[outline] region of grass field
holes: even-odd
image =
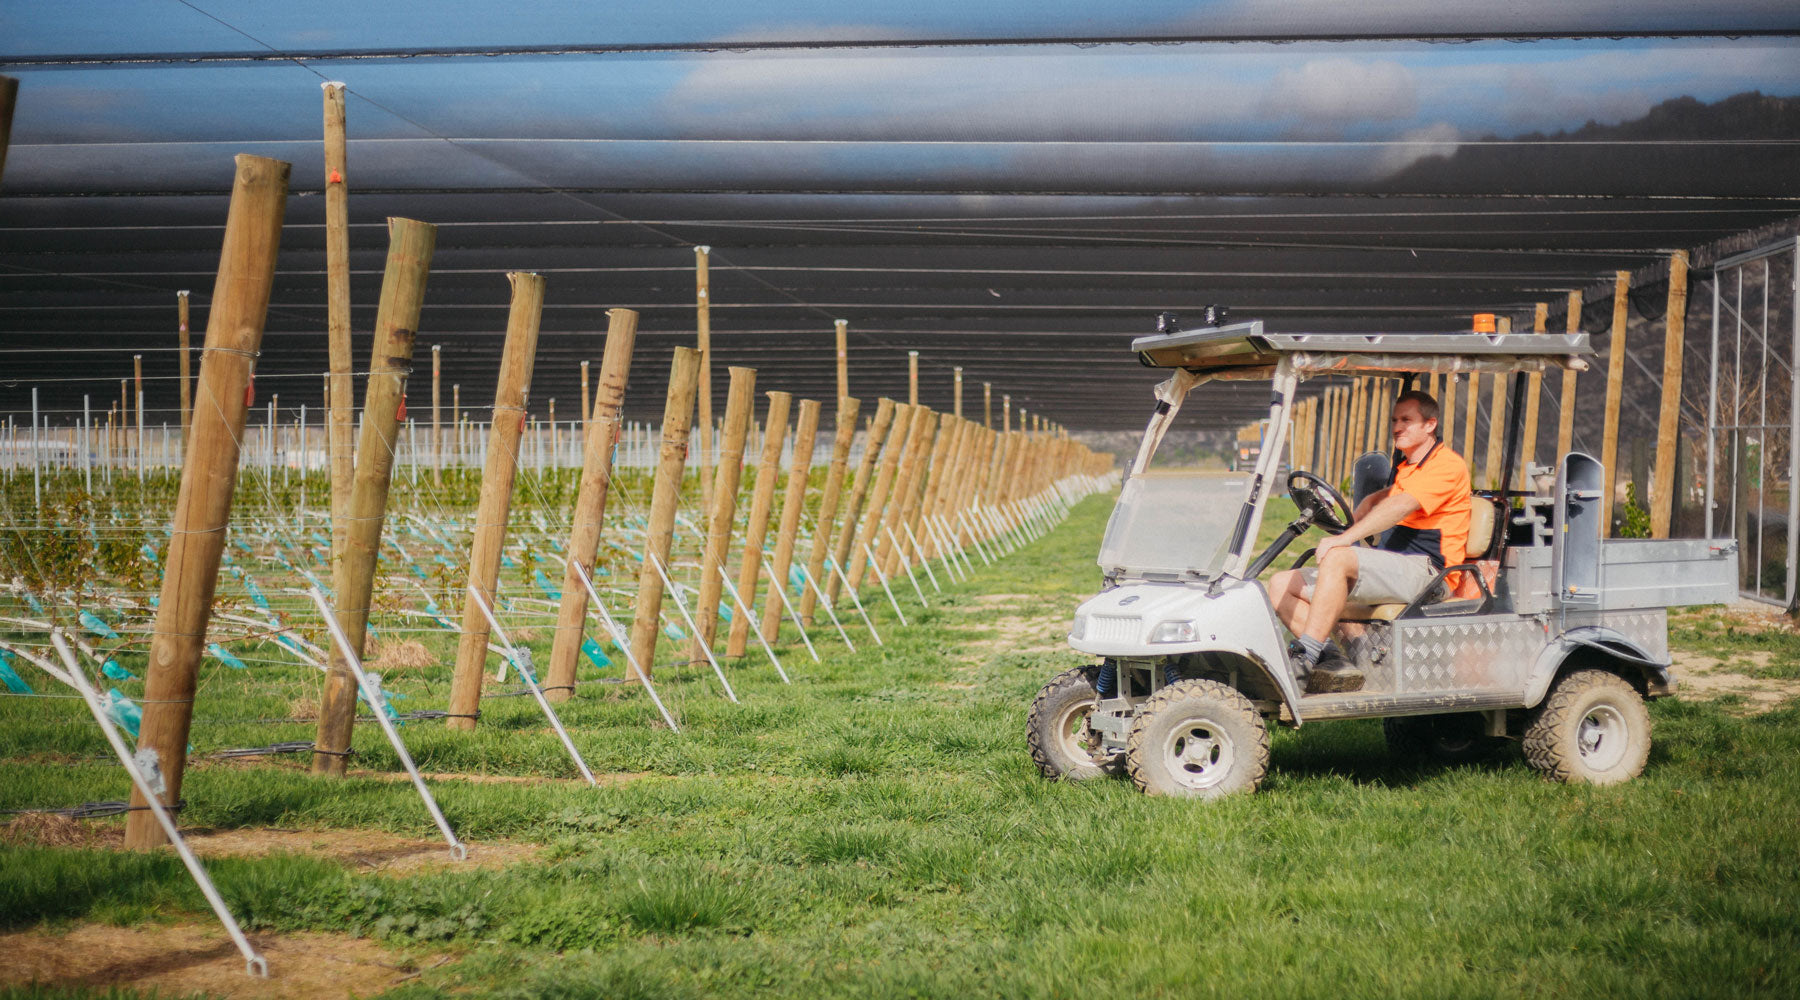
[[[1270,775],[1259,793],[1212,804],[1145,798],[1123,780],[1074,785],[1041,781],[1023,749],[1023,715],[1036,688],[1077,657],[1059,645],[1069,610],[1098,584],[1092,558],[1109,503],[1092,497],[1055,533],[939,596],[905,628],[878,616],[889,644],[850,655],[830,641],[818,666],[790,647],[791,688],[753,658],[733,674],[744,704],[727,704],[698,670],[665,678],[688,731],[669,733],[640,694],[591,684],[564,712],[577,743],[608,786],[586,788],[527,699],[490,700],[476,735],[416,722],[403,730],[423,770],[555,780],[433,782],[445,810],[476,856],[504,845],[514,863],[375,871],[306,849],[208,862],[237,915],[261,942],[306,931],[373,939],[417,973],[386,996],[657,997],[839,995],[863,997],[1186,996],[1796,996],[1800,991],[1800,702],[1745,716],[1731,704],[1672,699],[1653,705],[1657,744],[1643,778],[1612,789],[1549,785],[1511,752],[1483,765],[1448,770],[1389,758],[1376,723],[1319,724],[1275,733]],[[170,927],[205,923],[205,906],[173,856],[15,842],[0,846],[0,930],[75,937],[93,926]],[[380,776],[322,782],[281,764],[206,763],[189,772],[183,824],[206,829],[299,828],[322,843],[378,832],[427,839],[434,831],[409,786]],[[0,698],[0,809],[124,797],[125,778],[75,703]],[[311,737],[311,726],[243,722],[286,712],[278,676],[255,672],[203,689],[195,752]],[[1679,644],[1718,657],[1763,650],[1758,668],[1793,677],[1800,642],[1687,614],[1677,625]],[[371,724],[358,727],[358,766],[384,772],[399,767]],[[440,691],[447,664],[394,677],[395,690]],[[0,988],[0,996],[103,996],[86,988]]]

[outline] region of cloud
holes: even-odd
[[[1366,61],[1345,57],[1311,59],[1297,67],[1277,72],[1261,102],[1264,113],[1281,117],[1294,117],[1309,123],[1330,123],[1348,125],[1365,121],[1389,121],[1409,119],[1418,113],[1418,84],[1411,70],[1392,60]]]

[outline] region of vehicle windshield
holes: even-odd
[[[1156,578],[1212,577],[1219,572],[1251,477],[1249,473],[1193,468],[1150,469],[1127,480],[1109,521],[1098,559],[1102,572],[1111,577]]]

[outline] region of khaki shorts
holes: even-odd
[[[1384,604],[1408,604],[1422,593],[1438,573],[1427,556],[1364,547],[1350,549],[1357,557],[1357,576],[1348,595],[1348,602],[1368,606]],[[1310,602],[1317,573],[1316,567],[1308,566],[1301,570],[1305,586],[1302,597]],[[1444,598],[1444,589],[1441,582],[1426,603],[1433,603]]]

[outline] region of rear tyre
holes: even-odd
[[[1492,756],[1499,742],[1486,734],[1485,719],[1478,713],[1457,713],[1442,715],[1383,718],[1383,735],[1390,752],[1401,758],[1414,759],[1427,758],[1448,767],[1477,762]]]
[[[1091,665],[1065,671],[1055,677],[1040,690],[1028,713],[1027,742],[1031,757],[1044,777],[1075,781],[1088,780],[1116,772],[1116,754],[1108,753],[1088,725],[1088,718],[1098,699],[1096,684],[1100,667]]]
[[[1574,671],[1558,679],[1542,703],[1530,713],[1521,743],[1526,762],[1550,779],[1566,783],[1611,784],[1626,781],[1642,772],[1651,746],[1651,723],[1644,701],[1635,688],[1623,678],[1609,672],[1591,669]]]
[[[1267,772],[1269,745],[1267,728],[1253,704],[1240,692],[1216,681],[1191,679],[1165,686],[1142,704],[1127,741],[1126,764],[1134,783],[1147,794],[1211,799],[1255,789]]]

